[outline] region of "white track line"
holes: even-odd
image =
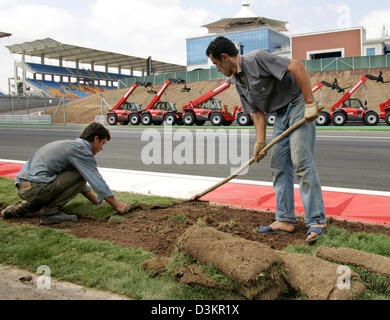
[[[224,178],[176,174],[118,169],[110,168],[98,168],[104,178],[112,189],[117,191],[134,192],[144,194],[167,196],[182,198],[187,198],[204,190],[218,182]],[[390,192],[383,191],[333,187],[323,186],[321,190],[333,192],[365,195],[382,196],[390,197]],[[236,179],[230,183],[253,185],[272,187],[271,182]],[[0,162],[18,163],[22,164],[26,161],[21,161],[4,159],[0,159]],[[299,185],[294,185],[295,188],[299,188]]]
[[[345,135],[341,136],[335,135],[322,135],[317,131],[317,139],[369,139],[373,140],[378,139],[389,139],[390,141],[390,136],[361,136]],[[180,135],[183,136],[207,136],[211,133],[205,132],[201,132],[201,130],[237,130],[235,129],[222,128],[220,129],[192,129],[194,131],[188,132],[181,132]],[[67,130],[58,130],[58,128],[53,129],[41,128],[27,128],[29,129],[21,128],[7,128],[7,130],[12,129],[10,130],[27,131],[51,131],[56,130],[54,131],[71,132],[81,132],[81,130],[65,129]],[[163,134],[165,130],[158,130],[159,128],[153,127],[149,127],[151,128],[138,129],[130,131],[120,130],[122,131],[114,130],[110,130],[110,133],[136,133],[140,134],[146,130],[153,130],[153,129],[157,130]],[[228,136],[228,133],[218,133],[218,136]],[[192,130],[189,128],[183,127],[179,130]],[[254,137],[257,135],[254,133],[247,134],[252,137]],[[269,140],[273,139],[272,138],[271,134],[266,138]],[[177,130],[173,130],[172,133],[175,131]]]

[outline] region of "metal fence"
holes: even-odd
[[[390,68],[390,55],[381,55],[379,56],[349,57],[347,58],[330,58],[315,60],[306,60],[302,61],[305,65],[307,72],[337,71],[380,68]],[[168,78],[182,78],[186,80],[186,82],[193,82],[203,80],[225,79],[224,75],[220,73],[214,67],[209,69],[200,69],[188,72],[183,72],[146,76],[125,79],[119,83],[119,89],[129,87],[136,81],[145,82],[143,81],[150,82],[154,85],[163,84]]]
[[[345,58],[330,58],[314,60],[306,60],[302,61],[305,65],[307,71],[310,72],[335,71],[354,70],[363,69],[386,68],[390,68],[390,55],[382,55],[378,56],[351,57]]]
[[[46,108],[50,107],[54,107],[58,105],[62,98],[37,97],[22,95],[17,96],[13,95],[7,95],[3,96],[0,96],[0,114],[25,114],[29,115],[30,113],[35,112],[38,108],[46,113]],[[75,99],[68,99],[65,101],[71,101]]]

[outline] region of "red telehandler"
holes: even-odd
[[[382,71],[381,71],[378,77],[368,74],[362,77],[348,92],[344,94],[342,98],[334,104],[331,108],[331,114],[325,111],[321,111],[321,113],[325,119],[320,125],[328,125],[332,122],[335,126],[343,126],[349,120],[351,121],[356,120],[363,121],[366,125],[373,126],[377,125],[379,121],[379,115],[373,110],[368,110],[362,103],[359,99],[351,99],[352,94],[359,88],[368,80],[372,80],[378,82],[383,82]],[[338,88],[338,92],[344,92],[345,88]],[[337,81],[335,82],[338,87]],[[367,104],[367,100],[365,104]]]
[[[107,123],[111,125],[115,125],[119,122],[121,124],[127,125],[129,122],[133,125],[137,125],[140,123],[141,115],[142,110],[140,105],[136,103],[132,102],[126,102],[132,93],[140,86],[147,87],[151,86],[150,82],[143,83],[139,82],[135,82],[129,89],[116,105],[108,112],[107,117]]]
[[[181,91],[184,92],[189,92],[191,89],[186,87],[186,81],[183,79],[168,79],[156,94],[156,95],[146,108],[141,114],[141,123],[147,126],[153,124],[160,125],[164,122],[168,125],[182,124],[182,116],[181,112],[178,112],[175,105],[171,102],[166,102],[160,101],[161,98],[166,89],[168,88],[171,83],[184,84],[184,86]]]
[[[387,125],[390,125],[390,99],[387,100],[387,101],[381,104],[380,105],[380,111],[381,109],[380,118],[383,119],[384,119]]]
[[[199,126],[203,125],[206,121],[210,121],[214,126],[231,125],[235,118],[236,112],[239,106],[235,106],[233,115],[228,112],[226,104],[222,106],[221,101],[214,97],[227,89],[231,86],[231,81],[227,80],[222,84],[196,99],[190,102],[182,107],[183,112],[182,117],[183,124],[191,127],[194,123]]]
[[[243,108],[242,106],[238,109],[238,113],[236,119],[237,123],[241,126],[248,126],[253,125],[253,121],[250,115],[243,112]],[[324,86],[331,87],[333,85],[325,81],[322,81],[318,83],[311,89],[313,93],[320,89],[320,88]],[[275,113],[270,113],[266,115],[267,126],[273,126],[275,121]]]

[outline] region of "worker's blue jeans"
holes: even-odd
[[[305,211],[305,222],[307,226],[326,223],[326,219],[321,188],[319,177],[318,177],[313,159],[316,136],[316,125],[314,120],[311,124],[306,123],[297,129],[287,137],[275,145],[272,150],[271,163],[273,174],[273,182],[276,195],[277,204],[276,213],[276,220],[285,222],[296,223],[294,204],[294,173],[296,174]],[[305,109],[305,103],[302,94],[287,106],[277,113],[275,121],[273,136],[277,136],[304,117]]]

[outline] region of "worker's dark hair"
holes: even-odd
[[[221,54],[224,53],[231,57],[235,57],[237,56],[239,52],[234,43],[230,40],[225,37],[221,36],[219,36],[214,40],[210,43],[206,51],[206,55],[210,58],[210,53],[214,58],[219,59],[221,58]]]
[[[100,140],[101,140],[105,138],[109,141],[111,137],[110,136],[109,130],[105,128],[102,124],[95,122],[93,122],[88,125],[84,130],[80,136],[81,139],[84,139],[90,142],[92,142],[97,135],[99,139]]]

